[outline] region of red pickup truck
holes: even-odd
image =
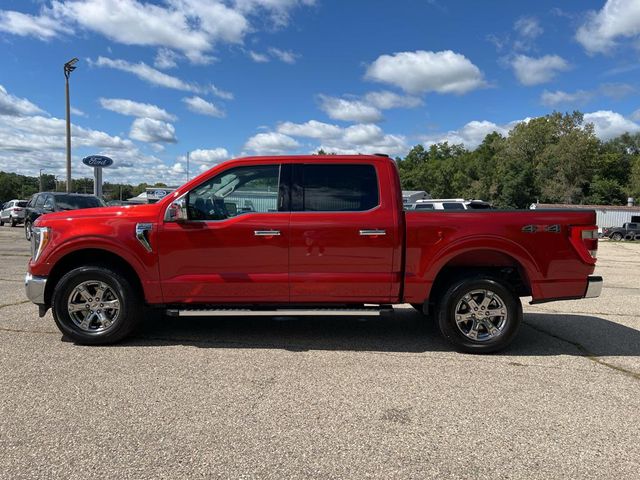
[[[504,348],[515,336],[523,315],[519,297],[532,296],[532,303],[599,296],[603,278],[594,276],[598,233],[593,210],[501,211],[492,210],[404,211],[397,165],[385,155],[329,156],[249,157],[223,162],[181,187],[156,204],[101,208],[46,214],[33,225],[32,254],[25,282],[28,299],[39,305],[41,317],[49,309],[63,334],[84,345],[118,342],[133,330],[145,307],[157,307],[177,316],[264,315],[379,315],[396,304],[409,303],[424,314],[434,315],[444,336],[460,351],[489,352]]]

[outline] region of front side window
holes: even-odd
[[[360,164],[304,164],[302,170],[302,211],[367,211],[379,205],[378,182],[374,165]]]
[[[193,220],[222,220],[246,213],[252,213],[278,212],[280,165],[258,165],[232,168],[219,174],[190,191],[187,198],[188,219]]]
[[[44,204],[46,197],[46,195],[40,195],[37,197],[36,204],[35,202],[36,207],[42,207]]]

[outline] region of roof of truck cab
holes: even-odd
[[[251,156],[239,157],[229,160],[240,161],[278,162],[293,163],[317,163],[353,161],[383,162],[394,162],[392,158],[380,155],[276,155],[274,156]]]

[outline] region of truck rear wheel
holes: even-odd
[[[84,266],[72,270],[63,276],[55,287],[52,302],[52,313],[58,327],[63,334],[78,343],[92,345],[118,342],[132,332],[142,315],[142,305],[133,285],[118,272],[101,266]]]
[[[470,353],[489,353],[503,349],[513,340],[519,328],[522,318],[522,307],[518,296],[500,281],[491,277],[481,276],[476,276],[471,278],[459,279],[453,282],[443,295],[439,304],[437,316],[439,327],[444,337],[460,351]]]

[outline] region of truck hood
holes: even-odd
[[[61,212],[49,213],[41,216],[36,220],[36,224],[41,225],[49,221],[64,220],[89,219],[93,218],[98,219],[124,217],[138,218],[143,217],[155,217],[160,207],[156,204],[145,204],[141,205],[133,205],[106,207],[102,207],[62,211]]]

